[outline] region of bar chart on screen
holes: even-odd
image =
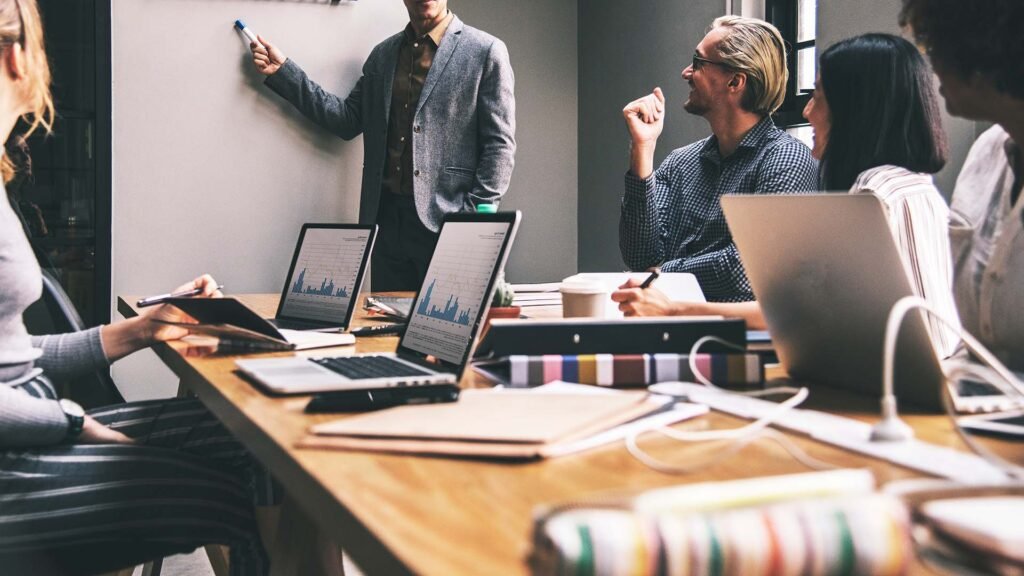
[[[413,309],[414,313],[407,330],[404,345],[451,362],[460,362],[470,343],[473,327],[477,321],[507,233],[508,224],[487,222],[448,224],[440,237],[426,275],[426,279]]]
[[[355,285],[369,236],[369,230],[353,229],[320,229],[312,228],[307,230],[293,268],[281,313],[285,317],[317,317],[329,321],[344,321],[353,293],[358,289]]]

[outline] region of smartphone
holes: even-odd
[[[306,406],[305,411],[309,413],[342,412],[354,412],[369,411],[403,405],[454,402],[459,399],[460,387],[450,384],[436,384],[404,387],[374,388],[328,392],[315,395]]]

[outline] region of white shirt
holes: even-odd
[[[902,258],[914,293],[925,300],[942,315],[955,321],[958,317],[952,291],[953,268],[950,254],[949,231],[950,209],[935,186],[931,175],[912,172],[899,166],[885,165],[869,169],[861,173],[851,189],[850,193],[873,193],[882,200],[886,208],[888,222]],[[960,343],[955,331],[929,315],[926,321],[938,356],[943,359],[953,354]]]
[[[979,339],[1013,370],[1024,371],[1024,231],[1022,227],[1024,195],[1018,198],[1015,206],[1010,205],[1014,180],[1012,161],[1018,147],[998,124],[986,131],[973,145],[958,178],[953,196],[950,235],[955,273],[954,293],[964,328]]]

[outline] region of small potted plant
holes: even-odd
[[[514,296],[514,291],[511,285],[505,281],[503,273],[500,273],[496,281],[496,285],[490,308],[484,324],[484,331],[489,326],[490,320],[496,318],[519,318],[521,310],[521,306],[513,306]]]

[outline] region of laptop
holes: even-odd
[[[797,195],[729,195],[722,197],[721,205],[753,290],[762,308],[778,357],[790,376],[795,380],[853,390],[873,395],[881,393],[884,333],[890,309],[900,298],[914,294],[910,278],[889,228],[882,200],[871,194],[838,193]],[[898,338],[895,361],[894,388],[898,399],[928,409],[941,410],[941,394],[945,379],[922,313],[911,313],[905,318]]]
[[[423,283],[415,298],[407,327],[394,354],[360,354],[332,357],[304,358],[298,357],[237,360],[236,365],[242,373],[274,393],[292,394],[363,388],[439,384],[457,384],[467,366],[495,288],[495,280],[504,266],[521,218],[517,211],[492,214],[462,213],[448,215],[445,219]]]
[[[327,224],[306,223],[302,226],[284,285],[275,317],[269,320],[276,328],[292,330],[320,330],[343,331],[348,329],[353,314],[377,232],[377,225]]]

